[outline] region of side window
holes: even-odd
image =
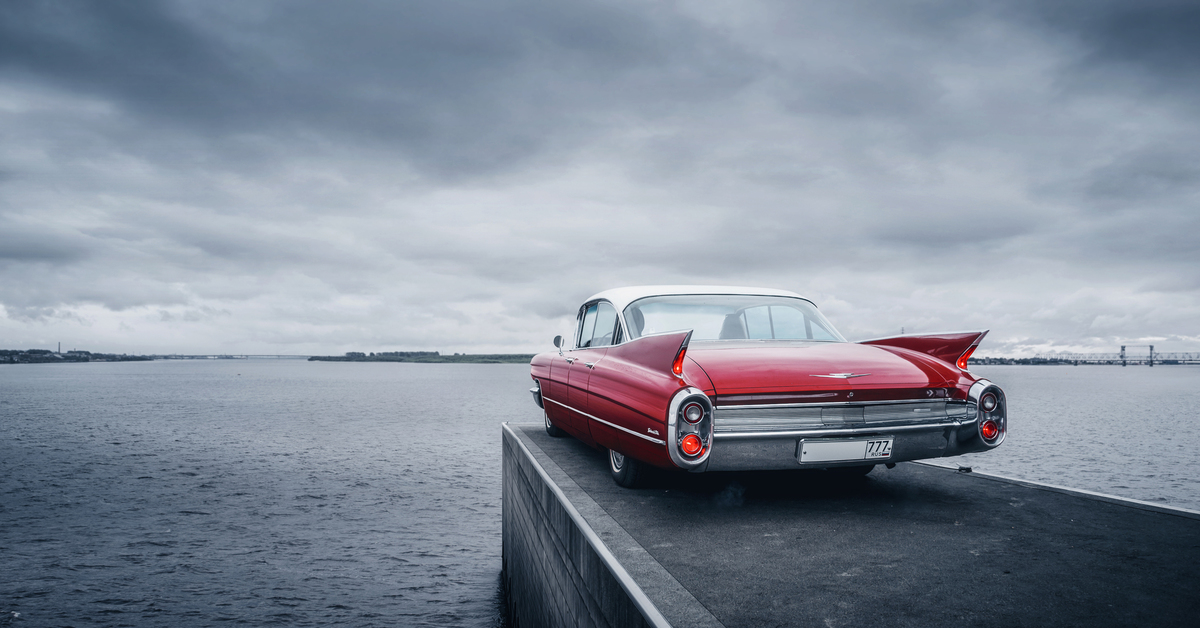
[[[581,348],[590,346],[591,341],[595,325],[597,309],[597,305],[593,304],[587,308],[581,319],[580,327],[577,337],[576,347]]]
[[[598,308],[594,334],[591,342],[589,346],[595,347],[612,345],[614,341],[614,335],[616,327],[617,315],[616,310],[608,303],[602,302],[597,304]]]
[[[582,317],[577,345],[578,348],[608,346],[620,341],[618,336],[617,317],[616,311],[610,303],[600,302],[588,306]]]

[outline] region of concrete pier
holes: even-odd
[[[1192,513],[911,463],[876,470],[866,478],[840,479],[821,471],[726,474],[657,474],[645,489],[618,488],[608,476],[606,456],[570,438],[551,439],[540,425],[505,425],[504,430],[504,576],[515,626],[918,626],[1196,626],[1200,619],[1200,515]]]

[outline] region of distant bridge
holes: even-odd
[[[1200,364],[1200,352],[1181,352],[1155,353],[1153,345],[1138,345],[1137,348],[1147,347],[1149,351],[1145,355],[1129,355],[1126,350],[1127,346],[1122,346],[1120,353],[1057,353],[1036,355],[1036,359],[1049,361],[1068,362],[1080,364],[1147,365],[1152,367],[1155,363],[1164,364]]]

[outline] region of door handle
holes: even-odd
[[[595,367],[595,363],[593,362],[588,362],[584,364],[590,369],[594,369]]]
[[[575,362],[576,358],[574,357],[566,357],[565,359],[569,364],[573,364]]]

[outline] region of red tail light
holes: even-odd
[[[680,349],[679,353],[676,356],[672,365],[672,372],[677,376],[682,376],[683,362],[686,352],[686,347]]]
[[[703,446],[701,439],[696,434],[688,434],[681,440],[680,447],[684,454],[690,456],[694,456],[702,452]]]
[[[969,348],[957,361],[957,365],[960,369],[965,371],[968,370],[968,360],[973,353],[977,347],[977,345]]]
[[[989,441],[995,439],[999,434],[999,429],[996,423],[990,419],[984,421],[980,428],[980,432],[984,439],[989,440]]]

